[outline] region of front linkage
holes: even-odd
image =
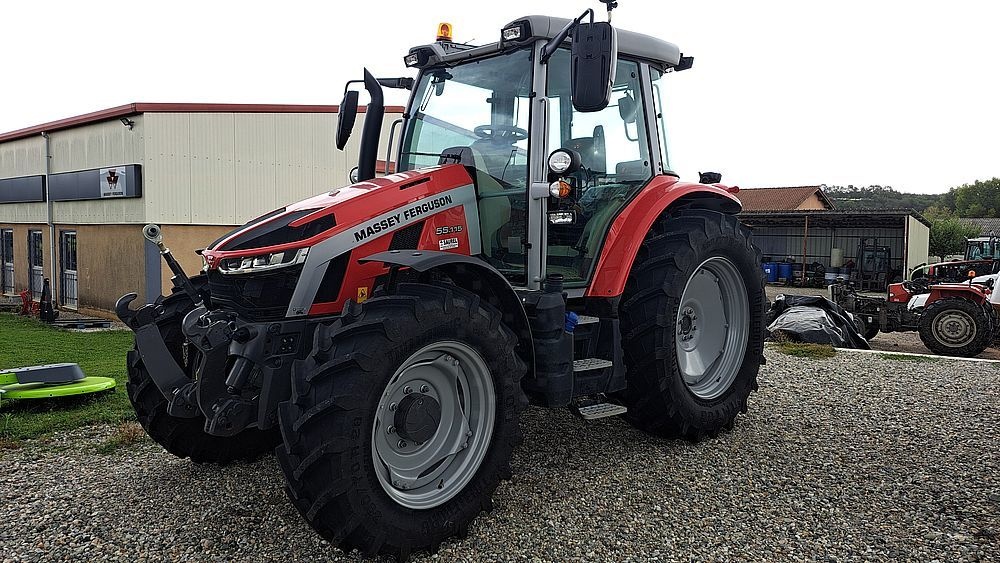
[[[289,392],[288,373],[300,347],[304,332],[310,328],[305,321],[247,322],[231,311],[209,309],[203,296],[163,244],[159,229],[153,224],[143,229],[145,237],[158,246],[165,261],[172,271],[174,286],[188,296],[196,306],[185,314],[180,324],[186,341],[185,348],[194,373],[186,373],[169,348],[161,331],[161,323],[170,313],[161,301],[133,310],[129,306],[138,296],[134,293],[124,295],[116,304],[116,315],[135,332],[136,350],[157,389],[168,402],[167,415],[182,418],[205,417],[204,432],[214,436],[233,436],[247,428],[270,428],[277,423],[276,410],[278,402],[286,399]]]

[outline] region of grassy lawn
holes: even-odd
[[[126,370],[126,354],[132,345],[132,333],[128,331],[110,331],[82,333],[52,328],[37,321],[10,314],[0,314],[0,369],[61,362],[77,362],[87,376],[113,377],[118,383],[115,389],[103,393],[58,399],[14,401],[3,399],[0,408],[0,443],[12,444],[19,440],[42,436],[53,431],[70,429],[83,425],[99,423],[114,423],[135,418],[125,392]]]

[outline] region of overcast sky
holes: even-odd
[[[747,187],[824,184],[891,185],[903,191],[940,192],[955,185],[1000,175],[1000,34],[1000,1],[829,0],[731,1],[621,0],[613,20],[617,27],[643,32],[677,43],[684,53],[695,56],[694,69],[671,76],[667,94],[672,166],[686,179],[696,179],[698,170],[723,171],[725,181]],[[588,7],[603,8],[596,0],[413,1],[237,2],[174,0],[170,2],[54,1],[5,3],[0,22],[0,132],[131,102],[338,103],[346,80],[359,77],[365,64],[380,76],[407,74],[401,61],[409,46],[433,41],[438,21],[453,23],[456,40],[483,43],[496,40],[503,23],[534,12],[571,18]]]

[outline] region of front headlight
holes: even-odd
[[[224,258],[219,262],[219,272],[226,275],[241,274],[248,274],[269,271],[301,264],[307,259],[309,248],[298,249],[248,257]]]
[[[548,161],[548,166],[551,171],[557,174],[562,174],[569,170],[573,163],[573,158],[571,153],[563,149],[557,149],[550,154]]]

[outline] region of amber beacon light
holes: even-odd
[[[453,29],[451,24],[442,22],[438,27],[437,37],[437,41],[452,41],[453,35]]]

